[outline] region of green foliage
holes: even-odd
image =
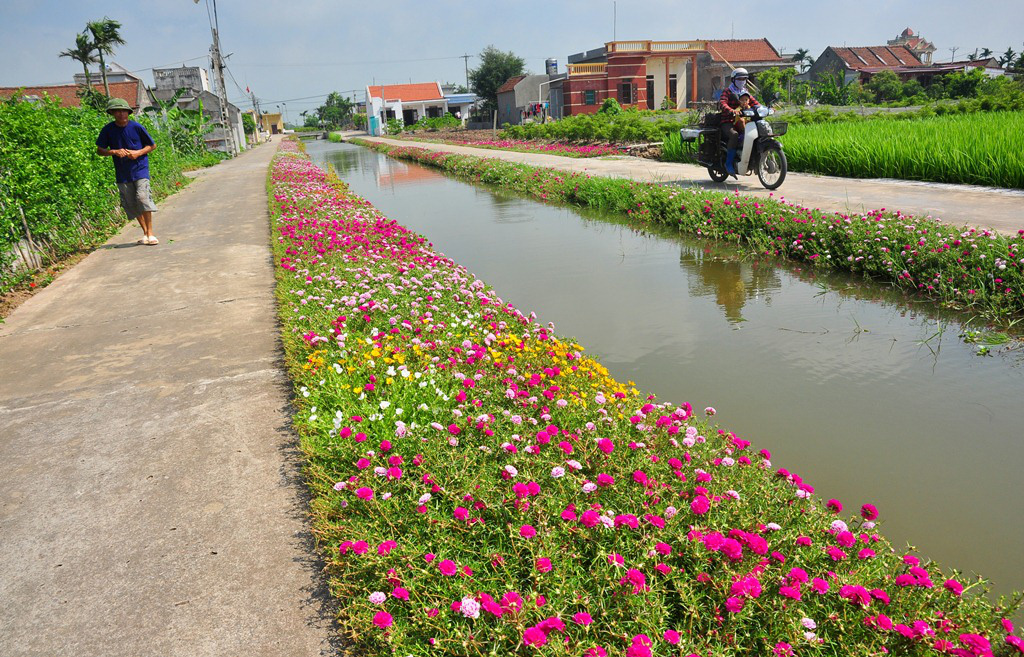
[[[418,130],[424,130],[432,132],[460,127],[462,124],[460,120],[450,114],[446,114],[440,117],[425,117],[421,118],[414,124],[405,128],[407,131]]]
[[[339,128],[348,123],[351,119],[354,103],[349,99],[342,96],[337,92],[331,92],[326,99],[325,104],[317,108],[317,115],[324,128],[329,130]],[[314,126],[319,125],[314,122]]]
[[[758,99],[765,103],[777,93],[782,100],[788,100],[788,91],[794,80],[796,73],[796,69],[789,67],[784,68],[772,68],[761,71],[755,74],[754,80],[760,91]]]
[[[662,141],[666,133],[679,129],[684,124],[677,120],[664,119],[651,121],[633,107],[616,114],[600,113],[571,116],[552,122],[541,124],[537,123],[506,127],[500,136],[507,139],[544,140],[573,143],[590,143],[594,142],[620,144],[654,142]],[[697,114],[691,114],[695,120]]]
[[[23,212],[34,242],[39,247],[44,265],[55,262],[71,253],[101,243],[122,226],[126,218],[120,210],[111,161],[96,154],[95,140],[100,129],[110,121],[110,117],[89,107],[60,107],[58,100],[50,99],[37,103],[20,101],[17,97],[0,102],[0,291],[6,291],[25,274],[11,269],[17,250],[14,245],[26,237],[21,218]],[[221,157],[205,153],[187,156],[173,150],[169,133],[146,115],[136,118],[153,136],[158,149],[148,156],[154,195],[159,199],[187,182],[182,170],[216,163]]]
[[[386,127],[386,134],[391,135],[399,135],[404,129],[404,122],[398,118],[391,118],[387,120]]]
[[[820,103],[828,105],[849,105],[854,97],[855,89],[853,81],[846,81],[843,72],[832,73],[826,72],[821,76],[814,89],[815,96]]]
[[[206,151],[205,136],[214,130],[214,124],[203,114],[202,102],[198,100],[199,110],[180,109],[177,105],[177,101],[187,90],[183,88],[178,90],[168,101],[157,101],[157,105],[145,108],[144,114],[170,136],[170,145],[173,151],[188,157],[202,156]]]
[[[968,72],[957,72],[943,76],[943,82],[945,97],[957,99],[960,98],[972,98],[977,96],[980,85],[986,77],[984,71],[978,68],[975,68]]]
[[[108,97],[110,94],[106,71],[104,54],[114,54],[114,47],[126,44],[120,34],[121,22],[105,17],[101,20],[88,22],[86,28],[92,36],[92,44],[98,59],[105,93]]]
[[[245,134],[250,135],[255,135],[256,131],[256,123],[255,119],[252,114],[248,113],[244,113],[242,116],[243,129]]]
[[[615,98],[606,98],[598,111],[598,113],[612,116],[621,114],[623,110],[621,106]]]
[[[493,45],[489,45],[480,54],[480,66],[470,70],[469,75],[471,89],[482,101],[482,109],[487,113],[497,110],[497,89],[511,78],[523,74],[525,70],[525,61],[511,52],[503,52],[497,49]]]
[[[352,117],[352,121],[356,128],[362,129],[366,129],[367,119],[365,114],[354,114]]]
[[[904,95],[904,85],[896,74],[890,70],[884,70],[873,75],[865,88],[873,98],[874,102],[881,103],[901,99]]]

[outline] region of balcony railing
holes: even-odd
[[[705,41],[662,41],[640,40],[638,41],[615,41],[606,43],[606,49],[607,53],[618,52],[678,52],[707,50],[707,45]]]
[[[606,73],[606,63],[584,63],[580,64],[569,64],[568,67],[570,77],[587,75],[600,75]]]

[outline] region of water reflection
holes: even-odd
[[[714,298],[716,303],[724,312],[726,319],[736,329],[745,320],[741,312],[746,302],[751,299],[763,299],[765,304],[771,305],[771,292],[781,289],[781,280],[777,269],[770,264],[765,265],[756,260],[744,261],[732,256],[717,255],[711,247],[700,249],[683,244],[680,249],[679,263],[682,268],[692,274],[687,278],[691,295]]]

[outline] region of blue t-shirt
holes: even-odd
[[[115,122],[111,122],[102,128],[96,141],[97,147],[113,150],[121,149],[138,150],[146,146],[154,145],[154,141],[144,127],[130,119],[126,126],[122,127],[117,126]],[[149,177],[148,160],[148,154],[136,159],[124,158],[112,156],[117,183],[131,182]]]

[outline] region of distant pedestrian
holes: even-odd
[[[119,191],[121,204],[130,220],[137,219],[145,235],[138,244],[153,245],[160,243],[153,233],[153,212],[158,210],[151,197],[148,156],[156,147],[152,138],[143,126],[129,118],[133,111],[125,100],[116,98],[109,101],[106,111],[115,119],[101,129],[96,141],[98,155],[113,158],[116,182]]]

